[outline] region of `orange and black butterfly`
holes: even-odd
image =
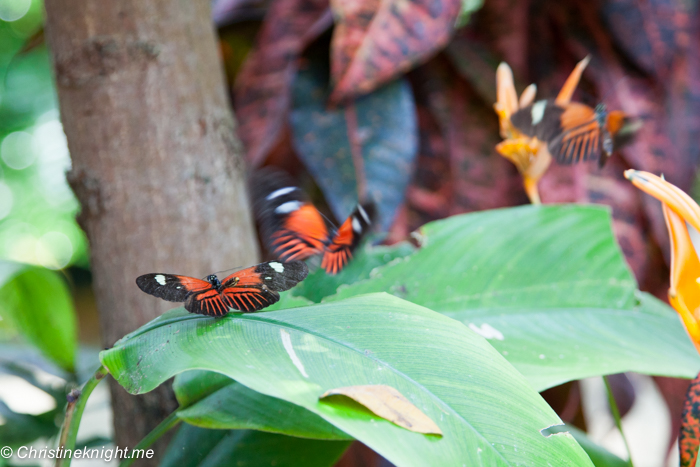
[[[590,160],[598,160],[601,168],[613,152],[631,141],[639,125],[622,111],[607,112],[605,105],[601,103],[594,109],[584,104],[573,102],[558,106],[553,100],[541,100],[519,110],[511,116],[511,122],[522,133],[546,142],[550,153],[555,160],[561,164],[570,164]]]
[[[223,316],[231,309],[247,312],[254,312],[276,303],[280,299],[279,292],[288,290],[304,279],[308,273],[308,266],[301,261],[283,262],[269,261],[232,273],[221,281],[215,274],[210,275],[204,280],[186,276],[158,273],[147,274],[138,277],[135,282],[142,291],[168,301],[183,302],[186,310],[192,313],[214,316]]]
[[[349,262],[355,249],[371,227],[376,209],[373,203],[358,204],[350,215],[338,229],[330,228],[317,208],[306,200],[301,189],[297,187],[285,173],[268,169],[264,169],[255,174],[251,182],[256,215],[261,229],[261,234],[269,249],[283,261],[302,260],[315,255],[322,255],[321,266],[330,274],[336,274]]]

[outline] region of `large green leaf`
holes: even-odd
[[[330,467],[336,462],[349,445],[349,441],[323,441],[298,438],[250,430],[211,430],[184,424],[169,445],[160,467],[213,467],[228,466],[267,467],[271,466],[280,467]]]
[[[336,294],[338,287],[369,278],[373,270],[390,262],[406,256],[414,252],[416,248],[409,243],[403,242],[391,247],[383,246],[373,246],[369,245],[357,251],[352,260],[336,275],[328,275],[323,268],[318,268],[310,273],[305,280],[298,284],[291,292],[294,296],[304,297],[318,304],[324,297]]]
[[[412,255],[374,269],[371,278],[339,289],[337,294],[323,299],[328,302],[366,293],[384,291],[442,313],[468,326],[485,337],[539,390],[571,380],[596,375],[633,371],[649,374],[692,378],[699,372],[700,360],[673,310],[652,297],[637,292],[635,280],[627,267],[611,231],[609,214],[606,209],[590,206],[562,205],[503,209],[457,216],[425,225],[420,231],[423,246]]]
[[[251,429],[288,435],[297,437],[332,440],[351,440],[354,439],[317,415],[297,405],[253,391],[239,383],[228,380],[232,382],[189,407],[178,411],[178,417],[190,424],[210,429]]]
[[[173,383],[173,390],[179,404],[180,408],[188,407],[227,386],[234,383],[232,379],[222,374],[208,371],[194,370],[178,374]]]
[[[119,341],[114,348],[101,353],[101,359],[115,379],[131,393],[143,393],[151,390],[175,374],[189,369],[204,369],[223,373],[255,391],[304,407],[372,448],[399,466],[428,465],[591,465],[587,456],[569,435],[542,436],[540,430],[562,422],[516,370],[483,339],[461,324],[438,313],[385,294],[373,294],[338,302],[271,312],[242,315],[231,314],[221,320],[190,315],[180,309],[169,312]],[[379,418],[357,404],[350,402],[321,402],[317,398],[329,389],[360,384],[386,384],[397,389],[442,428],[443,437],[414,433]]]
[[[0,261],[0,317],[7,321],[31,343],[41,350],[44,354],[66,370],[73,371],[77,346],[77,326],[70,293],[64,280],[54,271],[29,265]]]
[[[595,467],[629,467],[628,462],[613,454],[601,446],[595,443],[588,437],[586,433],[570,425],[552,427],[547,433],[555,434],[553,433],[569,432],[577,441],[589,456]]]

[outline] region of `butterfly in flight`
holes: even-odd
[[[153,273],[140,276],[135,281],[141,290],[151,295],[173,302],[184,302],[185,309],[189,312],[211,316],[224,316],[231,309],[247,312],[258,311],[279,301],[280,297],[278,292],[288,290],[304,279],[308,273],[308,265],[300,261],[284,262],[270,261],[237,271],[221,280],[214,274],[210,275],[204,280],[186,276],[158,273]]]
[[[269,249],[283,261],[302,260],[315,255],[322,255],[321,266],[330,274],[336,274],[349,262],[355,249],[371,227],[376,211],[374,203],[358,204],[350,215],[338,229],[330,229],[318,209],[305,199],[303,192],[291,180],[284,172],[264,168],[254,175],[251,182],[255,211],[261,230],[261,234]]]
[[[597,159],[601,168],[610,156],[619,148],[629,143],[640,126],[640,122],[631,118],[621,111],[607,111],[604,104],[600,104],[594,109],[584,104],[573,102],[561,105],[557,104],[552,100],[540,100],[515,112],[511,117],[512,124],[525,135],[536,138],[546,143],[552,157],[561,164],[568,164]]]

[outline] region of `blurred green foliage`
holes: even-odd
[[[19,446],[56,435],[66,405],[66,393],[81,379],[76,371],[77,343],[77,324],[69,284],[58,270],[75,265],[87,268],[87,241],[75,219],[79,206],[66,181],[65,172],[71,168],[67,144],[60,121],[48,52],[43,42],[43,3],[39,0],[0,0],[0,376],[2,383],[16,389],[9,398],[0,401],[0,418],[6,422],[0,426],[0,445]],[[46,412],[26,413],[28,398],[39,394],[29,385],[47,394],[53,402],[33,400],[33,410]]]
[[[74,218],[79,206],[65,179],[65,172],[71,167],[66,140],[59,118],[55,88],[53,84],[48,53],[40,38],[43,20],[43,4],[37,0],[0,0],[0,258],[57,269],[72,265],[87,266],[86,239]],[[16,18],[24,10],[25,14],[13,21],[2,20]]]
[[[0,316],[4,324],[20,333],[47,357],[64,369],[70,372],[74,372],[77,347],[77,325],[70,292],[65,281],[56,273],[45,268],[10,262],[0,261]]]

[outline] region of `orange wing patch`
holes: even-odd
[[[331,274],[337,274],[349,261],[352,257],[352,247],[355,236],[352,226],[353,217],[351,216],[342,224],[332,242],[327,248],[323,256],[321,267]]]
[[[600,145],[600,128],[596,119],[595,110],[583,104],[570,103],[561,116],[561,124],[562,132],[560,140],[552,143],[554,155],[558,162],[566,164],[579,162],[581,160],[587,160],[598,156]]]
[[[318,211],[313,205],[305,204],[297,210],[291,213],[285,221],[282,230],[273,234],[271,243],[275,252],[284,261],[302,260],[321,252],[324,247],[324,242],[328,235],[327,228],[323,219]]]
[[[567,105],[561,116],[561,127],[564,132],[569,131],[587,123],[596,121],[596,117],[595,110],[586,105],[578,103],[572,103]]]
[[[259,310],[276,302],[279,298],[279,294],[268,289],[264,283],[260,274],[255,272],[256,267],[250,267],[232,274],[225,278],[223,282],[224,288],[220,291],[224,301],[230,308],[246,312],[250,312]]]
[[[209,282],[199,279],[191,277],[178,275],[174,277],[178,278],[182,286],[189,292],[196,293],[211,288],[211,284]]]
[[[224,316],[228,311],[228,307],[224,302],[218,291],[212,288],[210,290],[191,296],[186,305],[186,309],[191,312],[201,314],[212,316]]]
[[[606,125],[608,130],[611,135],[615,135],[625,126],[625,122],[627,118],[626,114],[621,111],[612,111],[608,113]]]

